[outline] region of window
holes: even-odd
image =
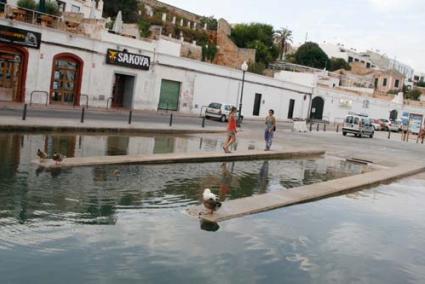
[[[81,84],[82,65],[82,60],[76,56],[71,54],[61,54],[54,57],[52,74],[51,91],[50,99],[51,103],[67,104],[78,105],[79,101]]]
[[[353,123],[353,117],[351,116],[347,116],[345,122],[350,124]]]
[[[352,63],[353,61],[353,57],[349,56],[351,57],[348,57],[348,63]]]
[[[71,12],[79,13],[80,11],[80,7],[75,5],[72,5],[71,10]]]
[[[60,12],[65,12],[66,10],[66,3],[62,1],[57,1],[58,5],[58,8]]]
[[[355,62],[359,62],[360,60],[356,58],[354,60]]]
[[[379,80],[380,79],[376,78],[375,79],[374,87],[377,88],[378,88]]]
[[[371,64],[369,62],[367,63],[366,64],[366,68],[369,68],[367,69],[371,68]]]
[[[358,117],[355,117],[354,120],[354,124],[359,124],[359,120],[360,121]]]
[[[395,88],[399,88],[400,82],[400,80],[396,80],[395,83]]]
[[[387,78],[384,78],[383,83],[384,88],[386,85],[387,87]]]

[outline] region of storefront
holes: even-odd
[[[112,101],[111,106],[114,108],[132,108],[133,101],[135,88],[136,78],[136,74],[132,74],[131,72],[116,71],[114,73],[112,93],[111,95]],[[150,57],[144,56],[139,54],[135,54],[127,52],[127,50],[120,51],[111,49],[108,49],[107,53],[106,62],[107,64],[125,67],[135,69],[147,71],[150,67]]]
[[[83,60],[79,57],[70,53],[61,53],[54,56],[53,60],[50,93],[50,104],[61,104],[78,106],[80,104],[81,88],[83,67],[84,65]]]
[[[24,102],[25,96],[25,86],[27,74],[29,53],[26,47],[39,49],[42,34],[7,26],[0,25],[0,101]]]

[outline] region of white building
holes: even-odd
[[[345,60],[346,62],[351,63],[357,62],[363,64],[364,67],[369,69],[370,68],[376,68],[375,64],[370,60],[368,56],[360,53],[357,53],[357,51],[353,49],[347,48],[342,44],[333,44],[324,42],[319,45],[322,50],[326,53],[329,58],[341,58]]]
[[[60,12],[67,12],[82,13],[85,18],[93,18],[98,19],[102,18],[103,7],[104,3],[103,0],[96,1],[94,0],[51,0],[57,2]],[[6,3],[14,6],[18,6],[17,5],[18,0],[6,0]]]

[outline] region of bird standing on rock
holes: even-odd
[[[63,162],[63,161],[65,158],[66,157],[62,154],[58,153],[54,153],[52,157],[52,158],[56,163],[56,165],[62,162]]]
[[[203,203],[205,207],[212,211],[209,213],[213,214],[213,212],[219,209],[222,205],[217,196],[211,192],[211,190],[207,188],[207,189],[204,190],[203,195]]]
[[[48,155],[43,151],[39,149],[38,148],[37,155],[38,156],[40,160],[44,160],[48,159]]]

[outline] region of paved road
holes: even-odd
[[[33,108],[29,107],[27,114],[27,121],[30,121],[35,118],[49,118],[68,119],[78,121],[80,121],[81,115],[81,108],[69,109]],[[100,121],[127,122],[129,118],[129,111],[119,111],[111,110],[111,111],[95,109],[89,109],[85,111],[85,120],[96,121]],[[167,112],[135,111],[132,118],[134,122],[159,123],[169,124],[170,120],[171,112]],[[181,124],[199,126],[202,124],[202,118],[195,115],[188,115],[177,113],[173,113],[173,124],[176,125]],[[0,116],[13,117],[22,117],[22,107],[4,107],[0,109]],[[242,127],[253,128],[263,128],[264,124],[262,121],[248,120],[244,120]],[[206,127],[225,127],[225,124],[221,122],[213,120],[206,120],[205,123]],[[292,125],[286,122],[280,124],[279,127],[289,129]]]

